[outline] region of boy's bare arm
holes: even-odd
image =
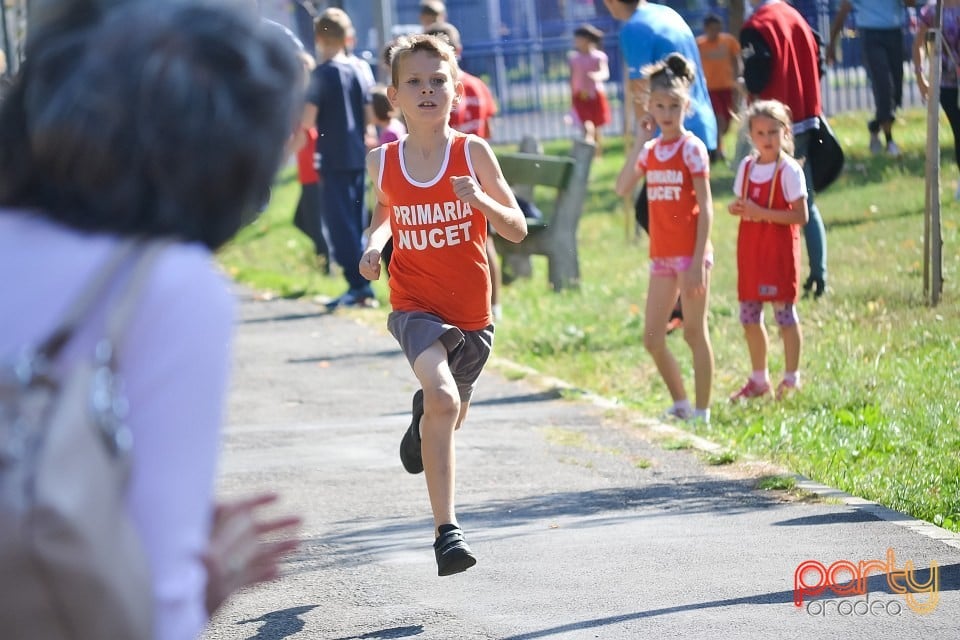
[[[467,150],[478,179],[483,186],[478,185],[471,176],[460,176],[452,178],[453,186],[458,197],[472,206],[479,208],[499,235],[508,241],[520,243],[527,235],[526,220],[516,201],[515,197],[504,177],[494,154],[486,142],[477,136],[471,136],[467,144]]]
[[[381,253],[384,246],[391,236],[392,231],[390,225],[388,208],[383,204],[385,199],[375,178],[379,175],[381,153],[379,148],[369,152],[367,156],[367,172],[373,179],[373,191],[376,202],[367,232],[368,236],[367,248],[362,255],[359,267],[361,275],[369,280],[378,280],[381,272]]]

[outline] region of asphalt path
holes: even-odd
[[[218,490],[225,496],[274,489],[283,495],[281,510],[303,514],[302,548],[290,559],[280,580],[241,593],[217,614],[204,637],[208,640],[314,638],[327,640],[414,638],[418,640],[870,638],[960,638],[960,537],[859,499],[807,483],[818,498],[756,489],[756,477],[772,471],[761,463],[719,467],[705,465],[702,451],[668,449],[662,438],[676,439],[675,430],[590,397],[571,399],[562,384],[497,362],[484,373],[465,426],[457,435],[458,517],[479,562],[474,568],[453,577],[438,578],[432,549],[431,517],[423,477],[407,475],[399,464],[399,439],[408,424],[415,379],[391,336],[380,326],[355,317],[360,312],[329,314],[315,303],[259,299],[242,291],[234,371]],[[827,575],[839,560],[859,573],[861,561],[878,560],[862,584],[864,593],[840,597],[828,586],[818,596],[804,595],[803,607],[794,606],[795,574],[800,564],[816,560]],[[838,592],[851,576],[842,570],[822,579],[817,564],[811,564],[803,579],[809,585],[835,585]],[[935,571],[937,575],[936,601],[928,593],[897,593],[903,586],[917,592]],[[926,613],[915,612],[926,603],[934,606]],[[908,561],[916,573],[902,574]]]

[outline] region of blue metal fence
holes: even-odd
[[[572,32],[577,23],[565,23],[566,35],[548,37],[503,39],[493,42],[465,43],[462,66],[487,82],[498,101],[500,113],[495,122],[493,140],[497,143],[516,143],[529,133],[543,140],[571,137],[579,133],[572,121],[567,56],[572,44]],[[822,81],[824,108],[827,115],[856,110],[873,110],[873,102],[868,79],[861,64],[860,43],[849,22],[840,47],[841,62],[829,69]],[[614,120],[604,129],[609,135],[623,132],[623,65],[617,38],[618,26],[608,15],[590,20],[607,34],[603,47],[610,60],[611,80],[606,84]],[[827,38],[833,14],[830,0],[796,0],[794,4],[815,28]],[[921,105],[909,59],[910,32],[905,30],[904,42],[905,68],[904,107]],[[685,5],[684,15],[697,33],[705,12],[716,7],[716,2],[680,0],[671,4]],[[702,8],[699,14],[690,11],[690,5]]]

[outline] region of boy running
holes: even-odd
[[[440,576],[462,572],[477,563],[456,520],[454,503],[455,485],[454,433],[464,421],[475,384],[490,353],[494,334],[490,300],[490,274],[484,247],[488,221],[503,238],[517,243],[527,235],[526,222],[491,150],[483,138],[454,132],[449,125],[450,112],[463,95],[455,52],[449,44],[436,37],[422,34],[399,39],[393,50],[388,98],[404,114],[409,136],[370,151],[367,162],[377,200],[367,248],[360,262],[361,275],[375,281],[381,274],[381,248],[392,237],[394,249],[390,267],[390,300],[392,307],[387,326],[400,345],[422,387],[413,396],[413,419],[401,442],[400,458],[408,473],[424,472],[435,525],[434,550]]]

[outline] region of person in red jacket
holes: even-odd
[[[789,108],[793,118],[792,131],[795,143],[795,158],[803,165],[807,188],[809,219],[804,228],[810,273],[803,286],[805,292],[819,298],[826,291],[827,263],[826,231],[819,210],[814,200],[812,159],[808,152],[822,113],[820,78],[822,74],[819,37],[796,9],[781,0],[750,0],[756,9],[742,27],[740,39],[744,64],[744,82],[752,99],[773,99],[784,103]]]

